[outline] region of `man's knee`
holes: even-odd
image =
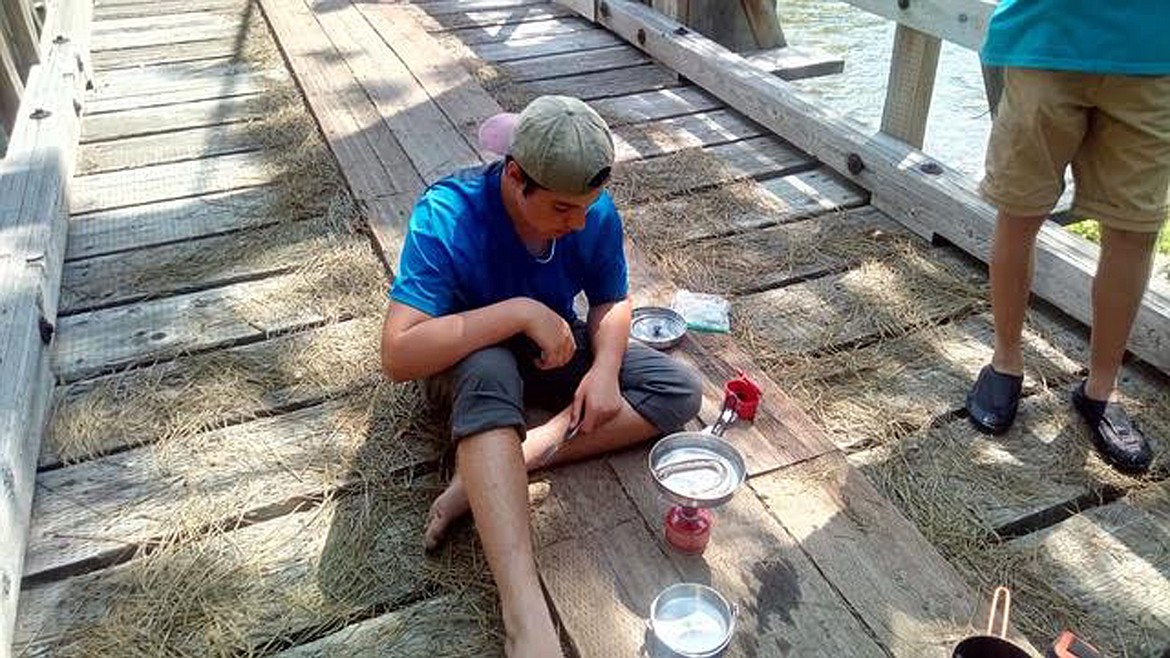
[[[519,430],[524,427],[523,404],[523,384],[515,358],[510,351],[502,347],[491,347],[472,353],[455,366],[453,374],[454,384],[452,399],[452,435],[456,440],[493,429],[514,427]]]
[[[664,434],[680,430],[684,424],[697,417],[702,403],[702,382],[697,373],[680,362],[660,353],[650,352],[632,355],[623,366],[623,394],[635,410]]]

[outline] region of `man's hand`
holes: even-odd
[[[570,427],[580,425],[580,431],[587,434],[603,426],[615,417],[621,410],[623,403],[618,380],[609,372],[591,368],[586,374],[577,388],[572,405]]]
[[[541,351],[541,356],[534,362],[539,369],[554,369],[565,365],[572,359],[576,350],[576,345],[570,326],[566,320],[544,304],[533,301],[529,308],[528,319],[525,325],[525,332],[537,345]]]

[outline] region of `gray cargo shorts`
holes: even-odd
[[[450,369],[426,381],[427,393],[436,403],[449,405],[451,412],[451,434],[454,441],[494,429],[513,427],[523,436],[526,429],[525,406],[531,406],[558,413],[570,404],[577,387],[592,364],[592,353],[585,323],[578,322],[572,327],[577,349],[569,363],[557,369],[542,370],[533,365],[540,349],[526,335],[519,335],[503,343],[474,352]],[[701,401],[701,386],[698,376],[684,364],[631,339],[620,370],[619,383],[623,398],[644,418],[664,434],[677,431],[687,422],[697,416]]]

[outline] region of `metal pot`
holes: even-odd
[[[649,452],[649,468],[657,486],[670,500],[685,507],[704,508],[716,507],[729,501],[746,478],[746,465],[740,452],[726,440],[705,432],[679,432],[660,439]]]
[[[1010,590],[1001,586],[996,589],[993,598],[987,626],[986,634],[969,637],[960,642],[953,651],[953,658],[1030,658],[1030,654],[1006,638],[1009,621],[1011,600]],[[1001,599],[1003,603],[1003,616],[998,635],[994,634],[993,629]]]
[[[630,336],[647,345],[660,351],[669,349],[680,343],[687,331],[687,324],[684,317],[670,308],[649,306],[637,308],[633,310],[630,328]]]
[[[729,602],[715,589],[698,583],[678,583],[663,590],[654,600],[651,606],[649,624],[649,634],[652,641],[651,654],[652,658],[712,658],[722,655],[733,637],[738,608]]]

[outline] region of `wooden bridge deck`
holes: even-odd
[[[1050,620],[1085,623],[1095,643],[1129,655],[1154,655],[1170,642],[1170,514],[1164,456],[1146,480],[1122,478],[1101,467],[1064,399],[1087,353],[1084,330],[1043,307],[1030,318],[1028,346],[1034,369],[1020,427],[994,443],[973,433],[960,412],[967,387],[992,348],[982,269],[950,247],[926,245],[871,205],[865,191],[625,43],[561,6],[537,0],[435,0],[393,4],[340,0],[98,0],[92,42],[96,88],[87,100],[72,204],[56,351],[57,405],[40,462],[16,645],[24,655],[489,655],[501,649],[486,571],[466,528],[438,558],[423,557],[419,535],[445,442],[414,387],[379,383],[375,347],[386,282],[378,261],[394,266],[409,206],[423,186],[458,167],[484,161],[474,136],[479,121],[538,93],[572,94],[586,99],[614,125],[620,163],[613,186],[628,227],[632,285],[638,303],[667,303],[676,285],[732,297],[737,328],[732,336],[692,335],[676,352],[711,383],[699,421],[713,418],[722,381],[741,368],[765,384],[765,404],[758,422],[732,431],[749,464],[749,484],[718,515],[710,547],[702,558],[680,558],[660,540],[664,502],[653,492],[642,449],[544,474],[531,487],[540,574],[571,649],[581,656],[634,655],[642,649],[648,604],[662,587],[682,579],[712,583],[742,608],[731,656],[948,656],[957,638],[973,631],[992,581],[1016,585],[1023,626],[1039,647]],[[1164,375],[1133,365],[1121,385],[1129,403],[1153,434],[1170,438],[1170,395]],[[373,238],[347,230],[355,217],[367,222]],[[325,140],[303,130],[312,116]]]

